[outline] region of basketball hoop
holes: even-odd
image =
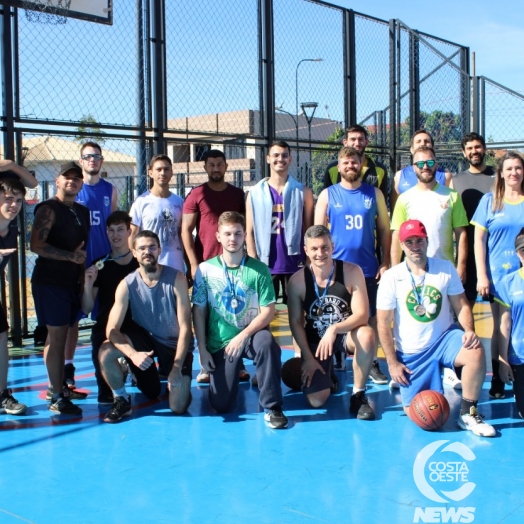
[[[22,0],[22,5],[25,10],[26,19],[30,22],[35,23],[54,25],[62,25],[67,23],[67,17],[59,13],[69,10],[72,0]]]

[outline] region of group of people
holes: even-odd
[[[524,353],[518,340],[520,280],[514,273],[524,252],[524,221],[519,214],[524,201],[523,157],[511,152],[500,159],[496,171],[485,164],[486,144],[481,136],[473,132],[462,139],[462,149],[470,169],[453,177],[439,168],[431,136],[424,129],[416,132],[411,142],[412,164],[396,173],[390,199],[386,169],[366,155],[367,129],[357,125],[348,129],[336,165],[326,169],[325,186],[315,205],[312,191],[290,175],[291,150],[287,142],[273,142],[267,154],[270,176],[253,185],[248,194],[226,182],[227,162],[222,150],[208,150],[203,159],[208,182],[192,189],[185,200],[169,191],[173,165],[165,154],[152,157],[149,167],[152,188],[136,199],[129,213],[116,210],[116,189],[99,175],[104,160],[100,146],[92,141],[82,145],[79,163],[64,164],[56,180],[56,196],[36,206],[30,247],[38,256],[31,282],[39,324],[48,326],[45,360],[49,377],[48,398],[52,412],[79,416],[82,408],[70,401],[86,397],[75,388],[73,359],[78,333],[78,320],[89,313],[97,320],[92,331],[93,361],[98,388],[98,403],[111,406],[103,420],[115,423],[131,413],[131,401],[124,384],[127,371],[147,398],[157,398],[161,391],[161,376],[167,377],[170,409],[182,415],[190,404],[194,329],[201,367],[196,381],[209,384],[209,402],[216,412],[228,412],[234,403],[239,381],[250,380],[242,359],[254,360],[259,397],[268,425],[277,430],[288,426],[282,409],[281,350],[269,330],[279,293],[287,305],[294,346],[301,359],[301,384],[307,402],[314,407],[323,406],[339,382],[333,370],[344,370],[348,353],[353,354],[353,387],[348,410],[359,419],[372,420],[376,416],[366,394],[366,380],[387,384],[376,358],[379,341],[388,363],[392,387],[399,387],[406,414],[413,397],[424,388],[442,391],[441,366],[444,370],[444,383],[463,391],[458,426],[485,437],[496,433],[476,409],[486,369],[484,351],[474,330],[472,308],[478,294],[492,298],[495,332],[491,346],[494,374],[489,396],[501,398],[505,384],[523,377]],[[1,399],[9,399],[12,414],[24,410],[4,384]],[[524,413],[524,383],[516,405]],[[14,219],[19,210],[15,206],[6,218]],[[5,188],[5,195],[23,191]]]

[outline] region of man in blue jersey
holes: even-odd
[[[106,221],[109,216],[117,207],[117,191],[113,185],[99,176],[103,165],[104,159],[100,145],[89,140],[81,146],[79,164],[82,168],[83,180],[83,187],[77,196],[76,201],[89,209],[91,227],[86,248],[86,268],[90,267],[93,261],[109,252],[111,248],[106,232]],[[78,336],[78,320],[69,330],[67,335],[64,374],[64,379],[69,388],[74,388],[75,384],[74,376],[75,370],[73,362]],[[96,318],[96,305],[94,314]]]
[[[329,222],[331,234],[334,242],[333,259],[356,264],[362,268],[365,279],[369,304],[370,324],[376,332],[376,297],[379,278],[389,266],[390,248],[390,231],[388,214],[384,196],[380,190],[362,182],[361,175],[360,154],[355,148],[343,147],[339,153],[338,170],[342,177],[340,183],[330,186],[321,193],[318,199],[315,214],[315,225],[325,225]],[[369,374],[374,383],[387,384],[387,377],[381,372],[376,359]],[[380,247],[382,263],[378,262],[376,245],[377,241]],[[344,368],[344,360],[341,367]]]
[[[417,184],[417,178],[413,165],[409,165],[395,173],[390,199],[390,208],[392,212],[399,195],[406,191]],[[412,156],[420,146],[427,146],[434,150],[434,142],[432,137],[425,129],[420,129],[415,132],[411,138],[410,151]],[[436,180],[442,185],[453,187],[451,173],[439,166],[436,172]]]

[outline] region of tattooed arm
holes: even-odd
[[[48,205],[41,205],[37,210],[35,216],[31,236],[30,246],[32,251],[40,256],[54,260],[69,261],[77,264],[81,264],[85,263],[86,253],[83,249],[84,241],[72,252],[55,247],[46,242],[51,228],[55,221],[55,213]]]

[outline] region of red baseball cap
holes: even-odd
[[[404,242],[408,237],[414,237],[427,238],[427,232],[425,227],[423,223],[418,220],[409,220],[400,225],[399,236],[400,242]]]

